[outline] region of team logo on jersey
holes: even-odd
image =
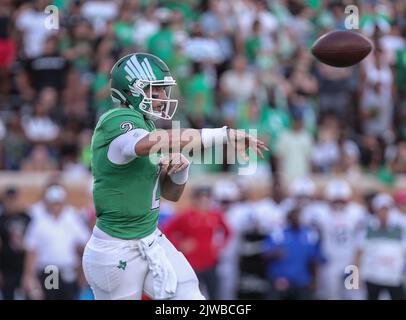
[[[129,131],[134,129],[134,124],[131,122],[127,121],[120,124],[120,130],[124,132],[125,133]]]
[[[120,260],[119,263],[120,264],[116,267],[123,270],[124,270],[126,269],[127,263],[126,261]]]
[[[128,76],[132,79],[137,78],[137,79],[148,80],[156,80],[156,77],[154,73],[150,64],[149,60],[146,58],[140,63],[139,62],[135,56],[132,56],[131,58],[127,60],[126,65],[124,69],[126,71]]]

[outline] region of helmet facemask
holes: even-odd
[[[171,99],[171,92],[172,86],[176,85],[176,81],[170,77],[166,77],[168,78],[164,80],[153,81],[143,80],[135,80],[130,86],[130,90],[132,95],[137,96],[142,95],[143,99],[139,105],[139,110],[146,115],[148,119],[155,120],[159,119],[168,120],[172,119],[176,111],[178,103],[178,99]],[[153,95],[153,87],[165,87],[166,99],[154,98]],[[162,106],[160,111],[154,110],[153,104],[157,102],[163,105]]]

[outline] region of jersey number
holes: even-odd
[[[154,188],[152,194],[152,199],[151,210],[159,208],[160,204],[160,199],[157,194],[159,181],[159,174],[156,180]]]
[[[333,235],[335,243],[338,245],[345,245],[349,242],[350,238],[350,235],[348,230],[344,228],[338,228],[334,233]]]

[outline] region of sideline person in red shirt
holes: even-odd
[[[211,199],[212,194],[210,187],[200,186],[195,189],[192,194],[193,206],[177,215],[169,222],[164,231],[166,235],[175,246],[184,254],[196,273],[203,288],[207,295],[206,299],[216,299],[218,291],[217,288],[217,278],[216,269],[220,253],[227,243],[230,235],[230,231],[223,218],[221,211],[213,209]]]

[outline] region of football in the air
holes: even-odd
[[[351,31],[332,31],[318,38],[312,47],[311,52],[318,60],[328,65],[336,67],[348,67],[357,64],[362,60],[372,51],[373,45],[370,40],[360,33]]]

